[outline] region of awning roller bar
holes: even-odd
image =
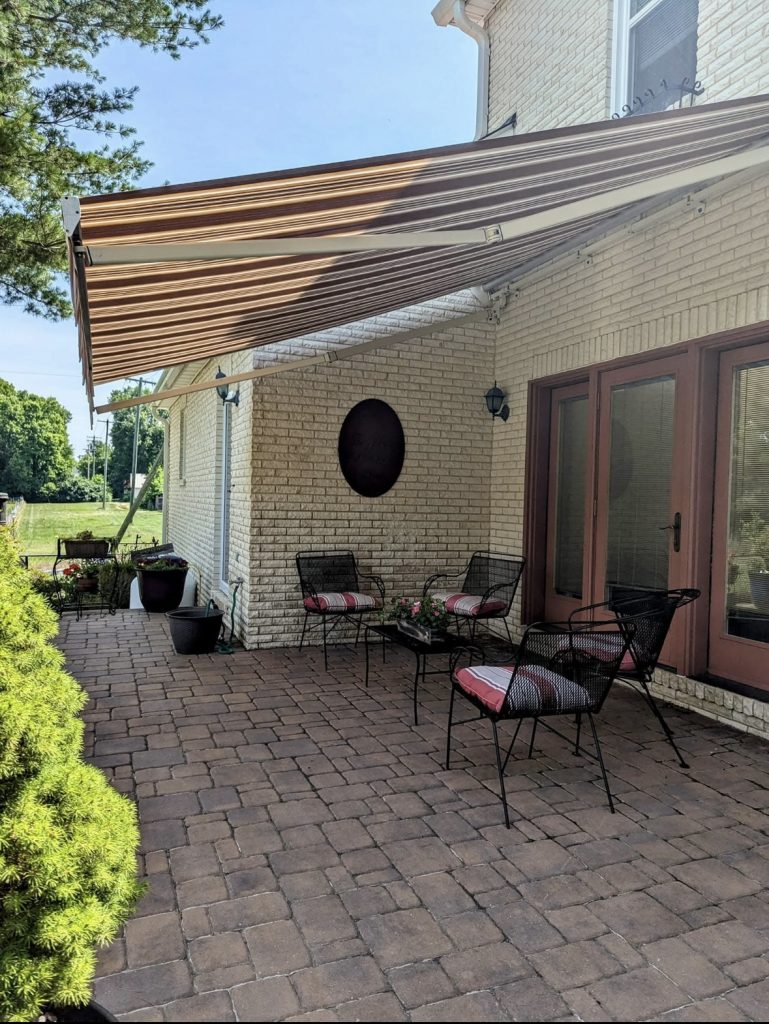
[[[709,180],[769,163],[769,146],[760,146],[726,157],[712,160],[521,217],[475,229],[442,230],[311,237],[274,238],[243,241],[185,243],[129,244],[75,246],[75,254],[85,256],[88,263],[95,266],[244,259],[288,255],[341,254],[355,252],[498,244],[584,218],[598,215],[641,200],[696,185]]]

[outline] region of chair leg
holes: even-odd
[[[328,670],[327,638],[327,618],[325,615],[322,617],[323,633],[324,666],[326,672]]]
[[[513,748],[523,722],[523,718],[519,718],[506,756],[503,765],[503,770],[505,769],[512,753]]]
[[[509,814],[504,783],[504,775],[499,744],[498,732],[496,722],[492,719],[492,725],[498,771],[500,786],[501,799],[503,804],[505,823],[506,828],[510,829],[510,823]]]
[[[512,648],[513,644],[512,637],[507,619],[508,618],[503,618],[503,622],[507,633],[508,640]]]
[[[593,716],[588,712],[588,717],[591,727],[595,746],[607,795],[609,806],[611,813],[615,813],[615,811],[607,774],[605,767],[598,735]]]
[[[356,637],[354,646],[357,647],[359,640],[361,625],[362,620],[360,615],[358,615],[357,620]]]
[[[309,615],[309,611],[305,611],[305,614],[299,648],[301,650],[304,642],[307,625]]]
[[[446,762],[446,770],[449,770],[451,745],[451,734],[455,694],[456,690],[452,684],[451,692],[449,712],[448,718],[447,733]]]
[[[538,718],[534,717],[533,720],[532,730],[531,734],[528,755],[529,760],[533,754],[534,744],[538,722]]]
[[[576,737],[574,751],[574,756],[579,756],[580,752],[580,741],[582,721],[582,716],[581,712],[577,712],[576,719]]]
[[[666,721],[656,701],[644,680],[640,680],[647,703],[658,720],[665,734],[667,739],[675,753],[681,767],[688,769],[690,767],[681,754],[679,749],[676,744],[671,730]]]

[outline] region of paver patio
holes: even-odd
[[[319,648],[267,650],[195,657],[173,655],[163,616],[124,611],[116,616],[63,617],[60,641],[70,667],[93,698],[86,712],[88,756],[139,802],[149,893],[123,936],[101,955],[94,997],[127,1021],[229,1020],[765,1020],[769,1006],[769,745],[694,715],[671,710],[670,719],[692,768],[680,770],[640,698],[617,686],[598,720],[618,810],[610,815],[595,764],[541,729],[532,760],[523,741],[507,770],[513,829],[504,829],[487,722],[457,729],[455,768],[442,768],[449,683],[442,676],[429,679],[422,696],[419,727],[413,725],[411,698],[412,660],[392,650],[385,665],[374,655],[370,689],[363,689],[363,649],[334,648],[326,674]]]

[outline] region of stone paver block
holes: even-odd
[[[406,1021],[408,1018],[401,1004],[393,993],[387,992],[368,996],[348,1002],[336,1008],[337,1019],[341,1021],[370,1021],[374,1022],[391,1021]]]
[[[196,974],[213,971],[217,969],[247,962],[248,956],[245,944],[240,933],[231,931],[209,936],[201,937],[190,942],[189,949],[190,960]]]
[[[759,956],[769,950],[769,939],[755,930],[737,921],[727,921],[700,928],[683,935],[684,940],[691,946],[718,964],[727,964],[753,956]]]
[[[165,1021],[186,1022],[233,1021],[237,1019],[233,1010],[232,1001],[228,992],[224,991],[202,993],[183,999],[173,1001],[163,1008]],[[253,1017],[252,1021],[260,1018]]]
[[[507,941],[455,953],[442,957],[440,963],[448,977],[452,980],[459,991],[471,991],[504,985],[519,979],[531,973],[529,966]]]
[[[680,938],[669,938],[642,947],[641,951],[651,965],[655,966],[668,977],[693,999],[702,999],[723,993],[732,987],[732,981],[715,967],[712,962],[685,942]]]
[[[193,994],[192,974],[189,966],[185,961],[177,960],[170,962],[112,975],[105,978],[96,979],[94,983],[94,998],[103,1005],[108,1006],[113,1013],[118,1014],[126,1013],[145,1007],[159,1006],[165,1003]]]
[[[763,887],[760,883],[736,870],[726,863],[711,858],[669,868],[671,874],[685,884],[703,894],[709,901],[717,903],[725,900],[738,898],[755,893]]]
[[[501,1006],[509,1015],[509,1020],[534,1022],[567,1019],[568,1010],[561,996],[546,984],[541,978],[531,977],[513,983],[497,990],[497,998]]]
[[[214,931],[223,931],[236,930],[290,917],[290,910],[283,896],[275,892],[266,892],[213,904],[207,911]]]
[[[686,930],[686,923],[679,917],[673,914],[645,893],[629,893],[594,902],[589,909],[613,930],[631,943],[645,943],[678,934]]]
[[[141,823],[161,821],[166,822],[170,819],[183,818],[200,813],[200,806],[196,794],[187,792],[155,797],[150,797],[139,800],[139,814]]]
[[[277,974],[285,974],[309,965],[310,957],[297,926],[291,921],[278,921],[246,929],[243,933],[249,948],[258,976],[265,977]]]
[[[435,917],[440,918],[475,909],[475,902],[455,880],[449,873],[435,873],[415,877],[412,881],[412,888],[425,906]]]
[[[560,992],[573,987],[580,987],[610,976],[622,973],[623,967],[603,946],[591,939],[570,944],[529,956],[529,961],[546,982]]]
[[[518,890],[525,901],[541,910],[552,910],[579,904],[584,904],[591,901],[595,894],[582,879],[573,875],[557,875],[532,882],[523,882],[518,885]]]
[[[387,973],[388,981],[403,1004],[408,1008],[445,1000],[455,994],[455,987],[440,966],[433,960],[401,966]]]
[[[451,943],[428,912],[423,909],[397,911],[362,919],[357,923],[361,936],[371,950],[378,963],[384,968],[390,968],[439,956],[450,951]]]
[[[505,1021],[510,1019],[500,1008],[491,992],[474,992],[423,1006],[412,1011],[411,1020],[417,1021],[454,1022],[458,1021],[469,1022],[481,1021],[486,1022]]]
[[[332,821],[333,814],[322,800],[315,798],[306,798],[271,804],[268,808],[269,813],[276,827],[281,828],[309,824],[317,824]]]
[[[178,913],[163,913],[150,916],[135,918],[128,921],[125,927],[125,942],[128,967],[132,969],[175,960],[182,958],[186,953]]]
[[[244,856],[249,856],[257,854],[263,854],[282,850],[284,844],[278,831],[271,825],[266,823],[245,825],[240,827],[236,827],[234,831],[234,837],[239,849]]]
[[[490,915],[508,939],[520,950],[525,953],[533,953],[554,947],[563,943],[563,938],[538,911],[521,902],[491,908]]]
[[[552,839],[545,839],[507,848],[505,852],[507,857],[517,869],[530,880],[535,880],[577,871],[583,866],[570,853]]]
[[[385,990],[387,986],[384,976],[371,957],[355,957],[299,971],[291,977],[303,1007],[313,1009],[334,1006],[341,1003]]]
[[[596,1001],[609,1015],[609,1020],[647,1020],[659,1014],[680,1006],[689,1001],[684,993],[658,970],[650,967],[639,969],[601,981],[589,987],[589,992]]]
[[[220,870],[220,862],[213,844],[201,843],[195,845],[172,850],[170,854],[171,871],[177,883],[188,881],[195,878],[214,875]]]
[[[354,922],[337,895],[328,895],[304,901],[294,902],[293,907],[293,915],[307,942],[312,945],[320,945],[336,940],[356,937],[357,933]]]
[[[478,910],[473,910],[443,919],[441,925],[457,948],[461,950],[473,948],[500,941],[503,937],[502,933],[485,912]]]
[[[436,871],[451,870],[461,866],[461,862],[452,852],[448,846],[439,839],[426,837],[394,842],[383,846],[382,851],[404,877],[411,877]]]
[[[239,1020],[244,1021],[277,1021],[296,1013],[299,1009],[299,1001],[287,977],[271,977],[239,985],[232,990],[232,1001]]]

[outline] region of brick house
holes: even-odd
[[[243,579],[235,628],[247,646],[295,644],[303,623],[293,557],[299,549],[351,547],[365,569],[382,574],[390,592],[414,591],[431,572],[461,566],[475,548],[526,553],[526,584],[510,618],[513,630],[539,618],[562,618],[574,607],[602,598],[608,584],[698,586],[704,595],[680,621],[667,646],[657,684],[659,695],[754,732],[769,732],[769,617],[749,575],[769,563],[769,469],[760,449],[769,436],[769,178],[763,164],[625,207],[586,231],[572,233],[465,289],[269,344],[178,364],[163,373],[158,393],[209,382],[219,367],[226,376],[243,374],[239,404],[223,403],[211,388],[167,398],[165,535],[199,570],[203,595],[227,603],[233,581]],[[617,132],[671,107],[693,107],[652,123],[684,126],[701,107],[768,92],[769,8],[735,0],[564,0],[441,0],[432,13],[437,25],[469,32],[479,45],[478,136],[503,140],[556,129],[556,141],[582,138],[558,131],[630,113]],[[349,487],[338,467],[337,439],[345,414],[365,397],[383,399],[397,411],[406,437],[406,460],[396,485],[379,499],[362,498]],[[482,396],[496,380],[507,394],[508,422],[490,418]]]

